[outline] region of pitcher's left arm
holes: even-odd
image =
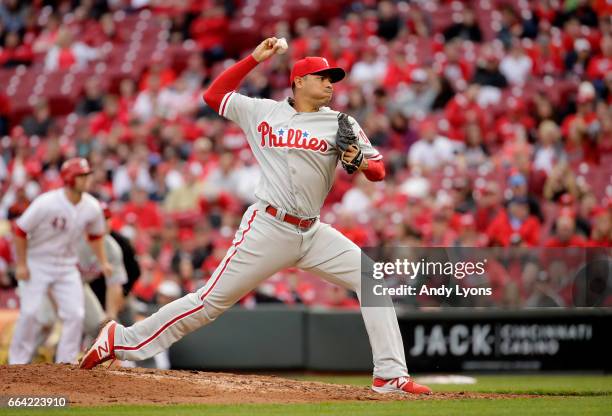
[[[341,155],[341,160],[343,168],[350,174],[361,170],[369,181],[380,181],[384,179],[385,175],[385,168],[382,160],[382,156],[371,144],[363,130],[353,118],[343,113],[338,113],[338,131],[336,139],[336,143]]]

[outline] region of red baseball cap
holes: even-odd
[[[295,77],[302,77],[306,75],[324,72],[328,73],[330,75],[332,83],[338,82],[344,78],[346,74],[342,68],[338,67],[331,67],[326,59],[322,57],[306,57],[297,61],[293,66],[290,77],[290,84],[293,84]]]

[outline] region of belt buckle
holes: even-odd
[[[282,222],[283,221],[285,221],[286,211],[282,209],[274,207],[273,208],[277,210],[275,217],[278,220]]]

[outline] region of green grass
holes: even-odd
[[[89,416],[106,415],[161,415],[165,416],[176,415],[210,415],[255,416],[259,415],[274,416],[311,416],[315,415],[352,416],[358,415],[377,416],[407,415],[414,416],[484,415],[514,416],[567,415],[595,416],[611,414],[612,399],[609,395],[600,397],[553,397],[526,399],[478,400],[395,402],[363,403],[359,402],[288,405],[242,405],[238,406],[206,405],[186,405],[166,407],[156,406],[120,406],[89,408],[72,408],[68,411],[63,409],[51,410],[15,410],[5,413],[0,410],[0,414],[13,415],[85,415]]]
[[[429,386],[435,391],[444,392],[462,391],[469,392],[504,393],[548,395],[576,395],[581,396],[612,395],[612,376],[598,375],[508,375],[500,376],[480,375],[475,377],[478,383],[474,384],[459,385],[455,384]],[[370,376],[347,376],[299,375],[290,377],[299,380],[322,381],[322,382],[363,386],[369,386],[371,382]]]
[[[279,415],[303,416],[324,415],[340,416],[345,415],[381,416],[402,415],[416,416],[481,415],[519,416],[542,415],[612,415],[612,376],[574,376],[570,375],[534,376],[476,376],[478,383],[471,385],[432,385],[434,391],[462,391],[496,393],[525,393],[542,395],[544,397],[503,399],[495,400],[488,399],[432,400],[392,402],[362,402],[268,405],[194,405],[162,406],[117,406],[44,410],[0,409],[0,415],[66,415],[161,415],[165,416],[180,415],[246,415]],[[317,376],[309,375],[290,377],[296,379],[368,386],[371,378],[364,376]]]

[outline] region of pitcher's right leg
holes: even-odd
[[[156,313],[130,327],[124,327],[117,325],[114,331],[114,356],[119,359],[136,361],[151,357],[166,349],[185,335],[213,321],[222,313],[265,279],[280,270],[294,264],[298,255],[299,238],[274,224],[267,216],[258,203],[247,210],[232,246],[205,286],[197,292],[189,294],[163,307]]]
[[[361,301],[361,249],[350,240],[328,224],[320,223],[307,236],[306,254],[299,260],[298,267],[314,273],[328,281],[342,286],[355,292]],[[408,375],[403,344],[395,310],[389,298],[387,306],[371,307],[362,306],[361,311],[372,349],[374,365],[374,375],[386,379],[392,379]]]

